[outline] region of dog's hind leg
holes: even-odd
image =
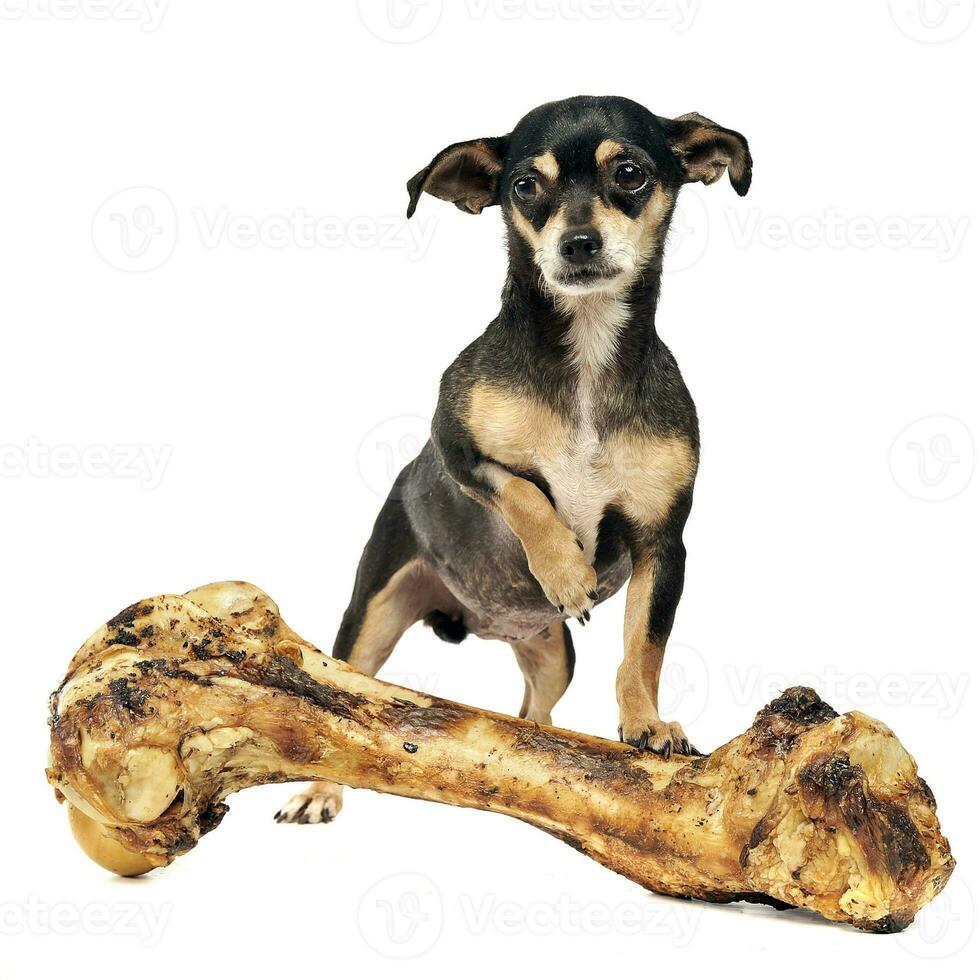
[[[570,632],[565,623],[553,625],[531,639],[511,644],[525,680],[525,695],[519,716],[546,725],[551,725],[551,710],[567,689],[574,671],[575,655]]]
[[[429,613],[430,571],[420,558],[414,558],[395,571],[379,589],[357,590],[346,613],[335,643],[333,654],[335,658],[346,661],[357,670],[373,676],[384,666],[398,641],[407,629]]]
[[[398,494],[397,485],[382,509],[358,567],[353,593],[334,644],[333,657],[346,661],[359,671],[374,676],[386,662],[404,631],[431,612],[434,575],[419,557],[413,533]],[[293,797],[276,815],[277,823],[328,823],[337,815],[342,805],[342,787],[332,782],[314,782]]]

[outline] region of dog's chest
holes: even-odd
[[[546,481],[559,517],[580,538],[590,561],[594,556],[599,526],[606,509],[615,508],[639,527],[656,526],[666,518],[679,493],[692,484],[696,465],[689,440],[676,436],[653,436],[638,427],[600,434],[604,406],[603,375],[580,377],[574,412],[560,414],[536,398],[493,386],[478,384],[472,392],[468,424],[480,452],[516,473],[537,473]]]
[[[653,436],[640,421],[643,406],[637,406],[637,424],[611,430],[604,424],[615,379],[612,371],[618,352],[620,334],[630,314],[625,304],[615,299],[588,297],[568,308],[569,326],[564,338],[569,375],[572,380],[571,397],[561,412],[530,394],[481,383],[472,388],[468,424],[478,449],[486,456],[517,473],[537,473],[546,481],[559,517],[580,538],[590,562],[594,558],[600,521],[607,510],[614,507],[637,526],[649,528],[665,520],[679,494],[692,485],[697,464],[690,440],[680,436]]]
[[[578,384],[575,422],[564,424],[561,439],[551,446],[546,445],[541,453],[540,472],[547,482],[559,517],[579,537],[590,561],[594,558],[599,525],[606,509],[618,499],[616,475],[618,464],[600,438],[597,424],[596,377],[584,374]]]
[[[558,451],[549,457],[545,450],[541,469],[551,491],[557,512],[565,524],[578,535],[590,560],[594,557],[599,524],[605,511],[617,498],[616,461],[599,436],[598,419],[603,409],[601,385],[615,359],[620,332],[628,316],[627,306],[614,300],[585,298],[569,309],[571,316],[564,342],[567,349],[567,358],[575,380],[571,421],[564,422],[562,436],[557,445]]]

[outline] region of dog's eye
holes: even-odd
[[[642,188],[646,184],[647,178],[645,173],[635,164],[626,162],[619,165],[615,172],[614,178],[616,183],[621,189],[629,191],[636,191]]]
[[[530,200],[537,196],[539,189],[539,184],[537,178],[532,175],[525,175],[514,182],[514,192],[519,199],[526,200]]]

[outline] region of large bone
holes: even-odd
[[[109,870],[132,876],[169,863],[220,822],[228,794],[256,784],[326,778],[356,787],[508,814],[547,831],[590,857],[656,892],[723,902],[745,899],[802,907],[870,931],[900,930],[941,890],[955,865],[936,818],[934,798],[905,750],[886,726],[858,712],[840,716],[807,688],[792,688],[758,714],[751,728],[707,757],[662,758],[619,744],[459,705],[371,679],[322,654],[287,628],[270,597],[246,583],[219,583],[180,596],[164,595],[132,605],[97,631],[72,660],[66,680],[52,697],[50,782],[70,805],[72,828],[84,851]]]

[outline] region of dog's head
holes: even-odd
[[[408,182],[410,218],[423,191],[450,202],[466,212],[479,213],[488,205],[501,205],[508,225],[514,261],[533,262],[547,287],[557,294],[617,293],[628,287],[662,256],[665,238],[680,186],[686,182],[714,183],[728,170],[731,184],[740,196],[748,192],[753,164],[745,137],[695,113],[673,119],[658,117],[640,105],[624,98],[581,96],[541,106],[525,116],[508,136],[462,141],[446,148]]]

